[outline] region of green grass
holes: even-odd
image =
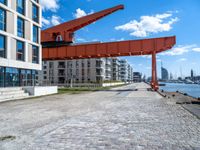
[[[90,88],[86,87],[76,88],[59,88],[58,90],[58,94],[78,94],[86,92],[92,92],[99,91],[110,90],[112,88],[124,86],[125,85],[116,85],[118,86],[104,87],[100,87]]]

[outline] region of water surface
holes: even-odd
[[[193,96],[194,97],[198,97],[196,98],[200,97],[200,85],[194,84],[186,84],[170,83],[166,83],[165,82],[166,86],[162,86],[159,88],[169,92],[173,92],[177,91],[177,90],[181,92],[186,93],[189,95]]]

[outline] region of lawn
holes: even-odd
[[[93,88],[89,87],[73,88],[65,87],[67,88],[59,88],[58,90],[58,94],[78,94],[86,92],[92,92],[101,91],[110,90],[111,88],[122,87],[120,86],[125,86],[126,84],[122,85],[121,85],[106,87],[97,87]]]

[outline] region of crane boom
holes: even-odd
[[[74,32],[96,21],[104,17],[117,11],[121,9],[124,9],[124,7],[123,5],[119,5],[108,9],[103,10],[99,12],[88,15],[74,20],[69,21],[53,27],[47,29],[42,31],[42,42],[44,46],[45,44],[43,43],[52,42],[56,42],[61,41],[65,43],[71,43],[73,42],[73,38]]]

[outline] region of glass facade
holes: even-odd
[[[21,61],[25,61],[25,49],[24,51],[25,47],[24,49],[24,43],[20,41],[17,41],[17,48],[16,55],[16,59]]]
[[[1,35],[0,36],[0,57],[5,58],[6,58],[6,53],[5,40],[5,36]]]
[[[6,11],[4,9],[0,8],[0,30],[1,30],[5,31],[6,29]]]
[[[38,64],[39,62],[39,48],[36,46],[32,46],[32,63],[34,63]]]
[[[18,0],[16,1],[17,5],[16,3],[17,7],[17,12],[24,15],[25,13],[24,14],[25,10],[25,1],[23,0]]]
[[[1,58],[0,65],[0,87],[7,87],[30,86],[35,86],[36,71],[30,69],[35,67],[35,69],[39,68],[39,63],[41,58],[39,57],[40,51],[40,46],[35,46],[34,43],[31,47],[32,42],[37,43],[37,45],[40,45],[40,39],[39,37],[40,27],[36,25],[40,24],[40,5],[35,3],[39,3],[39,0],[28,1],[26,0],[15,0],[14,3],[7,0],[0,0],[0,4],[8,5],[6,4],[8,3],[15,7],[15,8],[9,6],[10,9],[14,9],[11,11],[6,8],[8,7],[0,7],[0,31],[4,31],[0,33],[0,60]],[[16,61],[16,66],[23,64],[18,68],[13,68],[12,63],[7,66],[3,66],[9,61],[2,58],[9,58]],[[25,38],[26,30],[27,33],[34,32],[31,35],[27,35],[27,39],[14,38],[12,34],[16,34],[18,37]],[[7,30],[7,20],[13,19],[14,24],[9,26],[9,30]],[[38,64],[29,67],[26,64],[31,62],[27,61],[32,59],[32,63],[32,64]],[[36,23],[33,23],[32,30],[29,26],[29,24],[32,24],[31,19]],[[17,12],[16,17],[17,15],[17,20],[11,16]],[[20,69],[24,65],[28,67],[25,69]],[[26,13],[26,9],[31,15],[33,16],[29,16]],[[24,62],[18,62],[22,60]],[[27,23],[27,28],[26,25],[26,21]],[[29,40],[32,39],[32,41]],[[7,33],[4,32],[9,32]],[[13,54],[14,51],[14,56]]]
[[[27,86],[34,86],[35,84],[36,75],[36,71],[32,70],[19,69],[15,68],[4,67],[0,67],[0,87],[10,87]]]
[[[32,17],[33,21],[38,22],[39,22],[39,11],[38,7],[34,4],[33,3],[32,10]]]
[[[0,4],[1,3],[6,5],[7,4],[7,0],[0,0]]]
[[[18,17],[17,22],[17,35],[20,37],[24,37],[24,20],[22,18]]]
[[[38,27],[34,25],[33,26],[33,42],[38,43]]]
[[[5,75],[5,71],[4,67],[0,67],[0,87],[4,87],[4,83],[5,79],[4,80]]]

